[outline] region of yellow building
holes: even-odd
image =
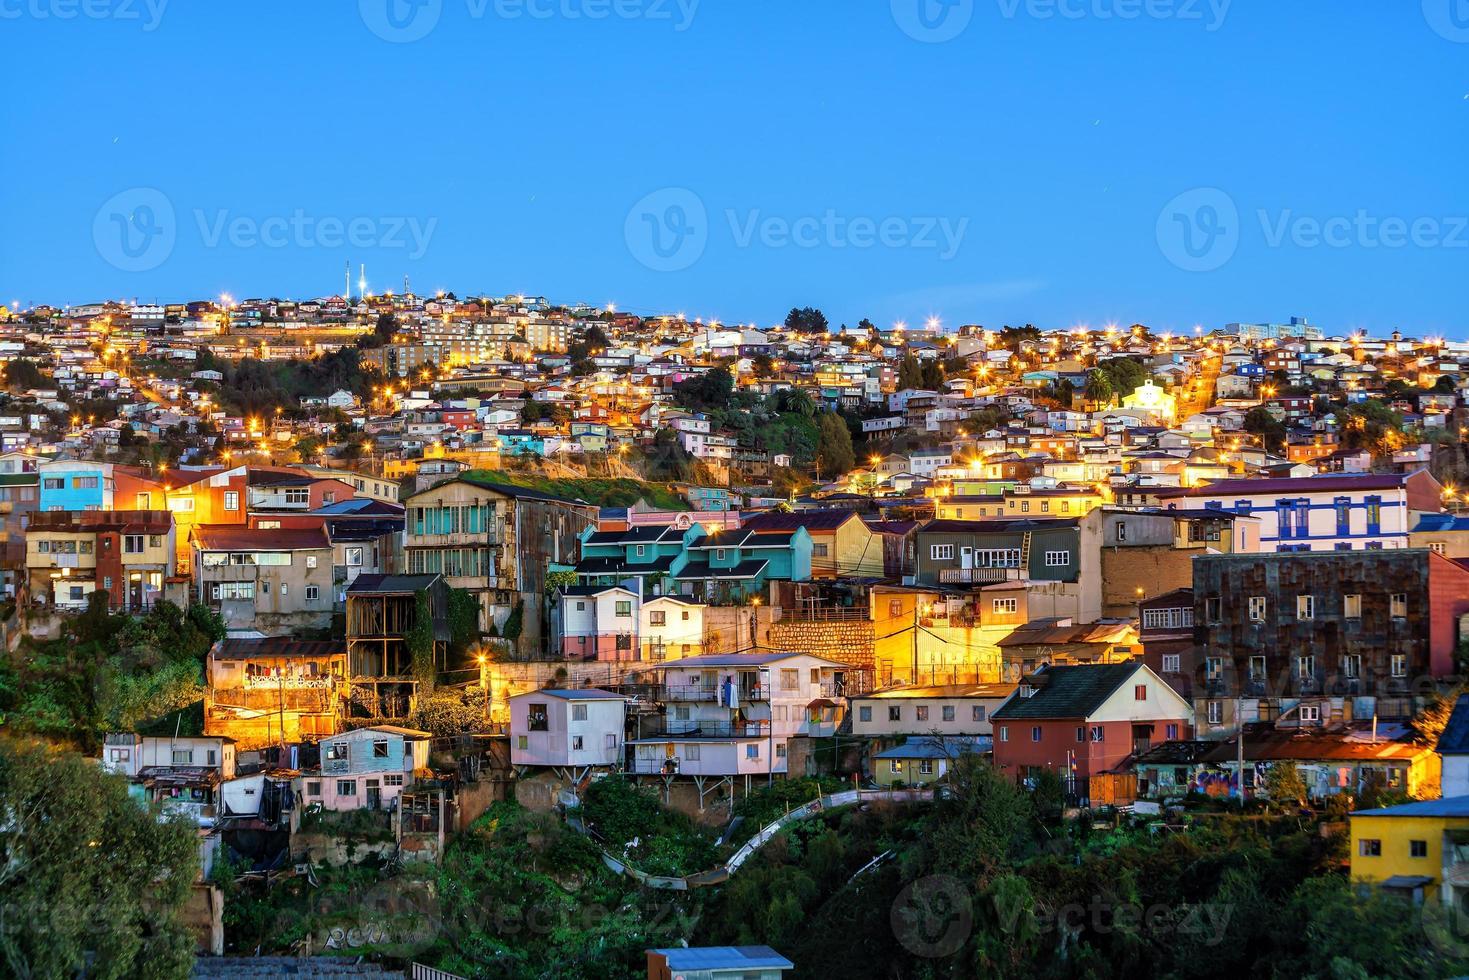
[[[1351,851],[1351,878],[1391,893],[1413,898],[1417,901],[1442,901],[1458,909],[1469,896],[1469,797],[1456,797],[1355,812],[1350,815]]]
[[[1149,421],[1171,427],[1176,417],[1176,399],[1164,389],[1154,385],[1150,379],[1121,400],[1123,411],[1135,412]]]

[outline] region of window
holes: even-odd
[[[1342,656],[1342,667],[1345,678],[1352,679],[1360,678],[1361,674],[1361,659],[1360,655],[1352,654]]]
[[[1407,614],[1407,595],[1404,593],[1391,594],[1390,603],[1390,615],[1394,618],[1404,618]]]
[[[584,736],[580,735],[572,735],[571,740],[571,747],[573,751],[581,751],[584,747]]]
[[[325,757],[327,761],[337,761],[346,760],[348,756],[348,747],[346,742],[330,742],[326,744]]]
[[[305,587],[305,599],[308,601],[315,601],[319,599],[319,586],[309,585]]]
[[[1264,656],[1257,655],[1251,657],[1249,661],[1249,679],[1257,681],[1264,680],[1266,675],[1266,660]]]
[[[517,748],[523,750],[528,749],[528,736],[524,735],[519,735],[517,738]]]
[[[721,561],[725,559],[726,555],[726,549],[715,549],[715,559]]]
[[[1348,535],[1350,531],[1350,497],[1337,497],[1333,500],[1336,519],[1337,535]]]
[[[974,705],[972,708],[972,720],[976,722],[983,722],[986,718],[986,706],[982,705]]]
[[[1170,723],[1166,725],[1166,739],[1171,740],[1175,740],[1179,738],[1180,727],[1178,723]]]
[[[1018,599],[1014,598],[1005,598],[1003,599],[994,599],[992,602],[993,613],[999,615],[1016,614],[1018,610]]]
[[[192,765],[193,757],[192,749],[173,749],[171,757],[173,765]]]
[[[574,704],[572,707],[572,721],[584,721],[588,720],[588,706],[584,704]]]
[[[1205,598],[1205,618],[1208,623],[1219,623],[1222,619],[1222,598],[1218,597]]]
[[[318,561],[316,556],[306,556],[305,561],[305,567],[308,569],[316,569],[318,566]]]
[[[954,555],[954,546],[950,544],[934,545],[931,548],[931,558],[934,560],[952,560]]]
[[[64,488],[64,480],[60,478],[46,478],[42,481],[43,485],[43,489],[50,490],[60,490]]]
[[[1359,856],[1366,857],[1376,857],[1381,856],[1381,839],[1372,839],[1364,838],[1359,840]]]
[[[374,740],[372,744],[372,757],[376,759],[384,759],[389,757],[389,744],[387,740]]]
[[[616,749],[616,735],[610,732],[604,734],[604,748],[611,750]]]
[[[1219,701],[1209,701],[1207,704],[1207,719],[1209,724],[1218,726],[1223,724],[1223,702]]]
[[[1045,567],[1067,567],[1070,563],[1070,556],[1068,551],[1045,551]]]
[[[151,510],[151,493],[147,492],[139,492],[135,494],[135,509],[142,510]]]
[[[1148,609],[1143,611],[1142,624],[1144,629],[1174,629],[1191,628],[1194,624],[1193,608],[1188,607],[1178,607],[1163,609]]]
[[[528,731],[537,732],[547,732],[549,728],[547,705],[543,703],[533,703],[528,705],[527,724]]]
[[[1361,602],[1362,598],[1360,594],[1346,594],[1343,600],[1343,614],[1345,619],[1353,620],[1361,618]]]
[[[931,759],[920,760],[919,770],[921,774],[928,775],[932,775],[934,772],[934,761]]]
[[[1001,742],[1008,742],[1008,726],[1001,726],[1000,731],[1000,738]]]
[[[650,611],[650,619],[649,621],[651,626],[662,626],[666,625],[666,612],[661,610]]]
[[[1134,697],[1135,701],[1147,701],[1147,687],[1144,683],[1143,685],[1135,685],[1134,690]]]
[[[1096,743],[1100,743],[1104,741],[1105,733],[1105,728],[1101,725],[1094,725],[1090,727],[1089,733],[1090,741]]]
[[[1410,840],[1410,857],[1415,858],[1424,858],[1428,856],[1427,840]]]
[[[309,489],[305,488],[290,488],[285,490],[285,503],[288,505],[304,505],[309,503]]]
[[[871,722],[872,718],[872,711],[871,706],[859,706],[859,721],[864,722]]]
[[[1266,617],[1266,597],[1262,596],[1251,596],[1248,600],[1248,617],[1251,622],[1263,622]]]
[[[337,796],[355,797],[356,793],[356,779],[341,779],[337,781]]]
[[[306,795],[309,797],[320,797],[322,792],[322,785],[321,781],[308,781],[306,784]]]
[[[615,605],[615,615],[620,618],[626,618],[631,617],[632,609],[632,604],[630,600],[625,601],[617,601]]]
[[[813,558],[823,558],[828,557],[829,551],[829,546],[824,542],[819,544],[813,544],[812,549]]]
[[[226,491],[223,496],[224,498],[224,509],[227,511],[235,511],[239,510],[239,491]]]
[[[894,599],[889,601],[888,608],[889,618],[899,618],[902,614],[902,605],[901,600]]]
[[[1166,673],[1176,673],[1180,672],[1180,654],[1165,654],[1162,658],[1162,670]]]
[[[1086,733],[1085,726],[1077,726],[1075,732],[1075,738],[1078,743],[1083,743],[1086,739]]]
[[[1390,671],[1393,678],[1402,678],[1407,676],[1407,656],[1403,654],[1395,654],[1391,656]]]
[[[364,550],[361,546],[345,548],[345,554],[346,564],[351,567],[362,567]]]
[[[1317,705],[1302,705],[1299,709],[1299,720],[1304,723],[1318,723],[1320,720],[1320,707]]]
[[[635,557],[645,557],[645,545],[637,545],[635,548]]]
[[[1206,679],[1211,680],[1217,680],[1221,678],[1223,673],[1223,659],[1219,657],[1209,657],[1205,659],[1206,675]]]
[[[99,478],[94,475],[89,477],[77,477],[73,478],[73,487],[76,489],[97,489],[99,486]]]
[[[144,550],[144,536],[140,535],[124,535],[124,554],[141,554]]]
[[[760,758],[759,745],[758,743],[750,743],[746,745],[746,758],[757,760]]]
[[[283,582],[281,585],[281,595],[285,596],[289,594],[289,584]]]
[[[955,719],[955,707],[951,705],[942,706],[942,720],[946,722],[953,722]]]
[[[786,758],[787,752],[787,747],[785,742],[775,743],[775,755],[777,759],[782,759]]]
[[[384,786],[402,786],[404,783],[404,774],[387,773],[382,776]]]
[[[1296,658],[1297,666],[1297,677],[1302,680],[1309,680],[1314,679],[1315,674],[1314,659],[1313,655],[1300,656]]]
[[[929,720],[929,706],[925,705],[917,705],[915,709],[915,720],[918,722],[925,722]]]
[[[795,669],[782,669],[780,673],[781,691],[795,691],[799,690],[799,672]]]
[[[900,760],[895,759],[891,759],[889,763],[890,773],[895,774],[901,774],[902,768]]]
[[[1032,742],[1040,742],[1042,739],[1042,726],[1032,726],[1031,731],[1031,736]]]
[[[1296,615],[1298,620],[1314,620],[1315,598],[1313,595],[1299,595],[1297,598],[1297,611]]]

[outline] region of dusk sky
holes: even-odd
[[[345,263],[365,264],[370,288],[510,293],[770,325],[793,306],[819,305],[834,322],[941,319],[947,325],[1146,323],[1162,331],[1305,315],[1332,334],[1360,329],[1469,338],[1469,18],[1452,0],[1302,0],[1286,4],[1188,0],[357,0],[182,3],[142,0],[0,0],[8,89],[0,114],[10,144],[0,161],[6,233],[0,237],[0,302],[75,304],[107,298],[154,300],[340,294]]]

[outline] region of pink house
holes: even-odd
[[[328,810],[393,809],[404,788],[412,786],[417,772],[427,771],[431,735],[426,732],[389,725],[379,725],[340,734],[320,741],[321,762],[319,771],[300,777],[302,803],[307,806],[319,805]]]

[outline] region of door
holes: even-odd
[[[961,568],[966,570],[974,568],[974,556],[972,547],[961,547],[960,552],[961,564]]]
[[[381,809],[381,788],[377,779],[368,779],[366,782],[366,803],[369,810],[376,810]]]

